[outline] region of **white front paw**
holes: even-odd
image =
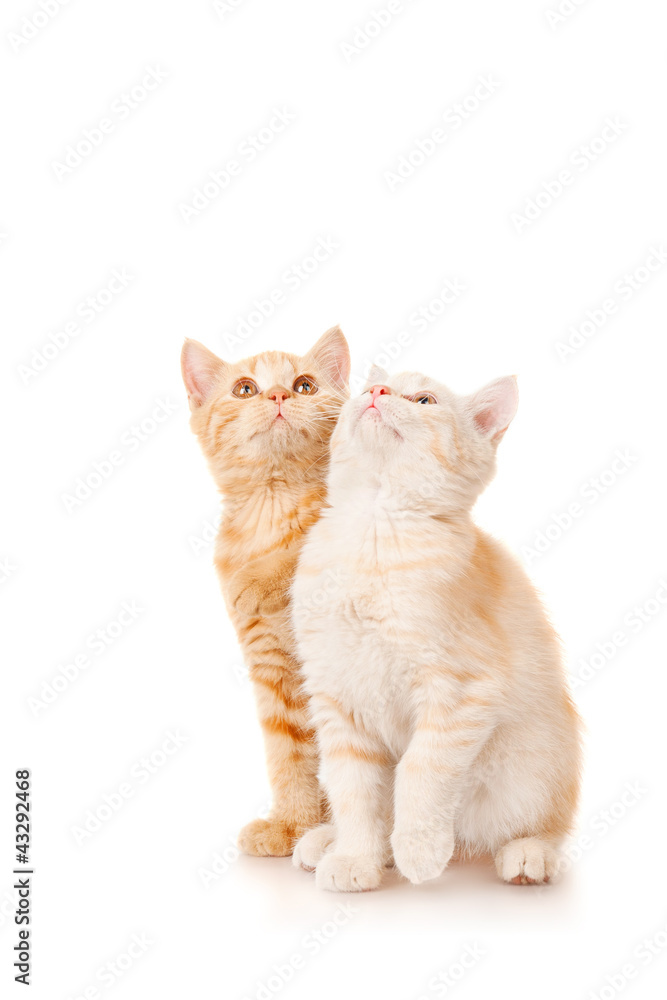
[[[444,837],[440,831],[436,837],[431,834],[421,833],[416,830],[394,831],[391,841],[395,864],[401,874],[415,885],[437,877],[444,871],[454,851],[455,841],[453,831]]]
[[[295,867],[300,867],[308,871],[313,871],[323,856],[335,841],[335,829],[333,824],[323,824],[306,832],[296,845],[294,849],[292,859]]]
[[[371,890],[376,888],[380,885],[382,874],[382,864],[373,857],[342,855],[333,851],[324,855],[316,868],[316,885],[320,888],[332,891],[349,892],[355,892]]]

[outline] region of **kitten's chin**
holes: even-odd
[[[292,423],[283,416],[273,417],[252,434],[249,437],[260,437],[267,441],[282,440],[295,431],[295,429]]]
[[[381,413],[377,407],[366,407],[358,417],[356,423],[356,429],[362,440],[377,444],[384,440],[389,441],[403,440],[402,436],[387,418],[386,414]]]
[[[317,445],[317,454],[325,447],[321,431],[318,438],[313,439],[306,425],[296,424],[290,419],[282,417],[273,419],[252,434],[248,440],[250,451],[257,461],[263,462],[269,459],[285,461],[290,460],[298,454],[307,455]]]

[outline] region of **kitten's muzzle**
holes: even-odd
[[[288,398],[290,398],[293,394],[291,391],[282,386],[275,386],[267,391],[267,399],[273,401],[277,404],[278,411],[275,417],[276,420],[285,420],[285,415],[281,408]]]

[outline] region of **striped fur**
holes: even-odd
[[[376,888],[388,859],[414,884],[440,875],[453,855],[492,854],[501,878],[516,882],[542,882],[556,873],[558,843],[571,827],[579,790],[580,726],[564,680],[558,641],[529,579],[510,554],[471,522],[471,507],[494,473],[497,446],[518,405],[515,379],[502,379],[470,397],[458,397],[430,378],[410,372],[393,378],[374,372],[387,386],[345,404],[332,440],[327,507],[303,547],[293,587],[293,622],[322,757],[323,782],[333,811],[333,823],[308,832],[295,849],[294,863],[316,871],[318,885],[335,891]],[[408,397],[429,392],[438,403],[421,404]]]
[[[288,601],[295,565],[305,534],[318,518],[323,503],[329,439],[348,391],[349,353],[343,333],[336,327],[328,331],[304,358],[272,350],[234,364],[226,364],[196,341],[185,341],[181,365],[192,411],[191,422],[223,498],[223,517],[215,548],[215,562],[223,593],[254,686],[260,724],[263,732],[273,804],[269,818],[253,820],[241,832],[238,845],[248,853],[258,855],[289,855],[297,838],[327,815],[318,779],[318,753],[290,625]],[[296,378],[307,374],[319,388],[314,395],[301,398],[294,388]],[[250,398],[238,398],[231,392],[240,379],[251,379],[259,391]],[[276,419],[279,408],[285,419]]]

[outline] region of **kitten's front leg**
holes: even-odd
[[[324,708],[320,699],[313,697],[311,707],[317,723],[325,786],[331,807],[335,829],[335,842],[316,864],[316,883],[318,887],[334,891],[361,891],[378,888],[387,851],[387,820],[391,797],[392,762],[383,747],[356,728],[351,718],[328,699]]]
[[[434,692],[425,693],[422,714],[410,743],[397,768],[395,787],[395,819],[391,842],[395,863],[400,873],[415,884],[437,877],[443,872],[450,860],[455,848],[454,824],[460,803],[465,779],[472,764],[493,730],[489,703],[478,693],[464,694],[454,707],[437,702]]]
[[[286,649],[289,639],[286,626],[269,629],[260,621],[255,623],[245,636],[250,661],[249,674],[253,683],[259,718],[264,738],[268,774],[272,792],[273,806],[269,817],[255,820],[244,827],[239,836],[239,845],[244,852],[255,855],[287,856],[291,854],[295,843],[304,833],[329,817],[318,779],[319,757],[316,736],[309,713],[307,695],[303,692],[300,664]]]

